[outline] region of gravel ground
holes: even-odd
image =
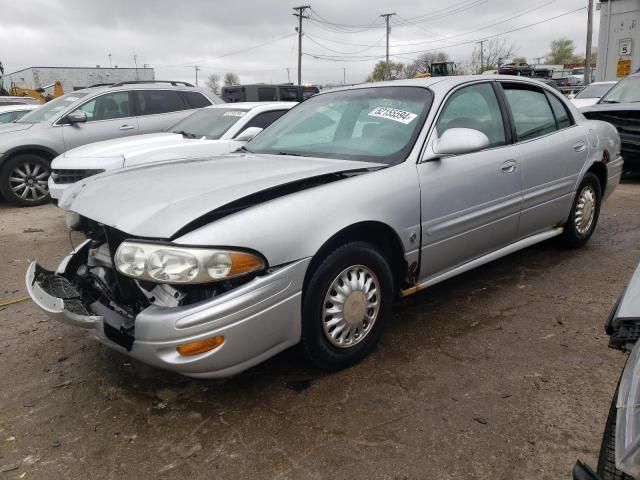
[[[622,353],[608,349],[602,323],[640,258],[640,182],[622,184],[604,207],[597,231],[586,249],[569,251],[550,240],[423,291],[398,303],[380,347],[360,365],[336,374],[324,374],[309,367],[293,352],[287,352],[237,377],[223,381],[192,380],[142,365],[95,343],[82,332],[53,322],[28,301],[0,308],[0,479],[160,478],[451,479],[566,479],[576,458],[594,465],[610,399],[625,359]],[[43,265],[53,269],[70,248],[60,210],[51,205],[21,210],[0,202],[0,303],[26,296],[23,277],[28,259],[38,258]]]

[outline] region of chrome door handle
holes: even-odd
[[[580,141],[573,146],[573,148],[576,152],[580,152],[584,151],[586,147],[586,143],[582,141]]]
[[[131,125],[125,125],[127,124],[120,126],[119,130],[123,131],[124,130],[131,130],[136,128],[135,126]]]
[[[517,167],[517,165],[515,161],[511,160],[504,163],[502,165],[501,169],[503,173],[512,173],[516,171]]]

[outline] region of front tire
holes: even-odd
[[[7,161],[0,170],[0,191],[9,203],[20,206],[35,206],[48,203],[50,199],[47,181],[50,174],[50,163],[39,155],[25,153],[16,155]]]
[[[563,235],[563,242],[570,248],[576,248],[584,246],[591,237],[596,227],[599,216],[602,198],[602,191],[599,179],[595,174],[588,172],[583,179],[578,188],[572,207],[571,211],[564,228]]]
[[[393,300],[393,278],[392,271],[386,259],[375,246],[364,242],[351,242],[338,248],[326,257],[314,271],[303,294],[301,348],[306,357],[318,368],[330,371],[336,371],[353,365],[370,353],[381,337],[385,323],[390,314]]]
[[[619,385],[618,386],[612,400],[603,435],[601,447],[598,462],[597,473],[601,476],[603,480],[633,480],[633,478],[616,468],[615,459],[615,438],[617,409],[616,407]]]

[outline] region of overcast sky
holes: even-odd
[[[295,81],[297,74],[297,21],[291,8],[299,4],[280,0],[181,0],[24,0],[16,1],[2,0],[0,20],[0,58],[7,73],[29,66],[109,66],[109,53],[113,65],[132,68],[136,54],[138,65],[148,64],[155,68],[157,79],[195,80],[193,65],[200,65],[200,81],[212,73],[236,72],[243,83],[258,82],[286,82],[289,67],[291,81]],[[345,67],[347,83],[361,82],[370,72],[378,57],[384,57],[384,23],[378,14],[392,12],[399,14],[392,19],[391,46],[394,61],[408,62],[422,50],[443,50],[458,63],[469,62],[474,45],[473,41],[501,34],[516,46],[518,55],[531,59],[547,54],[551,40],[564,36],[573,40],[579,53],[583,53],[586,35],[586,9],[551,20],[546,20],[585,6],[588,0],[533,0],[525,2],[510,0],[306,0],[312,4],[311,20],[304,20],[303,52],[314,55],[333,56],[333,60],[303,56],[303,83],[342,83]],[[594,12],[594,46],[597,42],[599,12]],[[510,33],[503,33],[536,23],[542,23]]]

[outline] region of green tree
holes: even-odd
[[[238,75],[232,72],[226,72],[224,76],[224,86],[228,86],[239,85],[240,81]]]
[[[526,57],[516,57],[513,59],[513,63],[518,64],[526,64],[528,63]]]
[[[547,55],[547,62],[551,64],[557,64],[574,63],[575,57],[575,47],[573,41],[570,39],[564,37],[552,41],[550,46],[552,51]]]
[[[395,80],[405,78],[405,69],[403,63],[397,63],[390,61],[388,67],[388,76],[387,73],[387,65],[386,61],[379,61],[375,66],[373,72],[367,77],[366,82],[374,82],[386,80]]]

